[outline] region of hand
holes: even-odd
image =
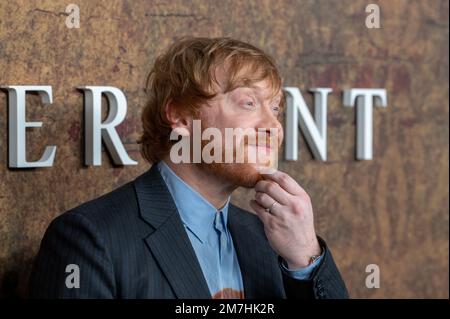
[[[285,173],[278,171],[272,174],[264,175],[264,179],[258,182],[255,186],[255,200],[250,200],[250,205],[264,224],[265,233],[273,250],[286,261],[290,269],[295,269],[307,267],[312,256],[321,254],[321,249],[317,239],[314,227],[313,215],[313,211],[310,199],[308,195],[305,191],[295,180]],[[270,212],[266,210],[270,208]]]

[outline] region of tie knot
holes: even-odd
[[[224,230],[223,220],[222,213],[220,210],[219,212],[217,212],[215,217],[214,224],[215,229],[220,232],[223,232]]]

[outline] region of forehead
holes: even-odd
[[[265,72],[264,66],[257,66],[254,69],[255,64],[247,63],[232,67],[229,63],[225,63],[215,66],[213,74],[213,81],[215,85],[215,91],[222,93],[231,93],[236,91],[241,92],[245,90],[247,91],[251,90],[252,93],[265,98],[277,98],[283,96],[281,84],[281,79],[272,72]]]

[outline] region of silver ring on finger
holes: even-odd
[[[277,202],[275,201],[271,204],[271,206],[267,208],[266,207],[266,211],[269,213],[271,213],[272,210],[276,203],[277,205]]]

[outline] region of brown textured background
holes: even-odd
[[[27,296],[26,285],[32,259],[49,221],[66,210],[109,191],[137,176],[148,168],[140,156],[136,142],[141,127],[140,114],[144,101],[143,86],[145,77],[156,55],[176,38],[184,35],[236,37],[261,47],[276,58],[287,85],[300,87],[304,93],[308,87],[333,87],[328,106],[328,163],[314,161],[302,137],[300,141],[300,160],[296,162],[281,162],[281,168],[296,178],[312,197],[318,231],[329,243],[353,298],[412,298],[449,297],[449,190],[448,105],[449,47],[448,0],[414,1],[279,1],[98,1],[76,0],[81,12],[81,29],[68,29],[65,25],[67,1],[0,1],[0,85],[38,84],[52,86],[54,103],[43,108],[36,96],[28,96],[27,120],[43,120],[43,128],[29,130],[27,143],[28,159],[37,160],[46,145],[58,145],[54,167],[45,169],[11,170],[7,168],[7,101],[5,91],[0,93],[0,296]],[[82,155],[83,95],[75,88],[81,85],[112,85],[123,90],[128,100],[128,116],[120,128],[120,134],[131,157],[140,162],[138,166],[114,167],[105,153],[102,167],[84,167]],[[342,107],[342,89],[351,87],[387,88],[388,108],[374,110],[374,161],[355,161],[355,110]],[[382,29],[365,28],[365,6],[371,2],[380,4]],[[365,266],[374,263],[381,268],[381,289],[365,288]],[[234,198],[237,203],[246,208],[249,192],[239,191]],[[311,96],[303,94],[311,106]]]

